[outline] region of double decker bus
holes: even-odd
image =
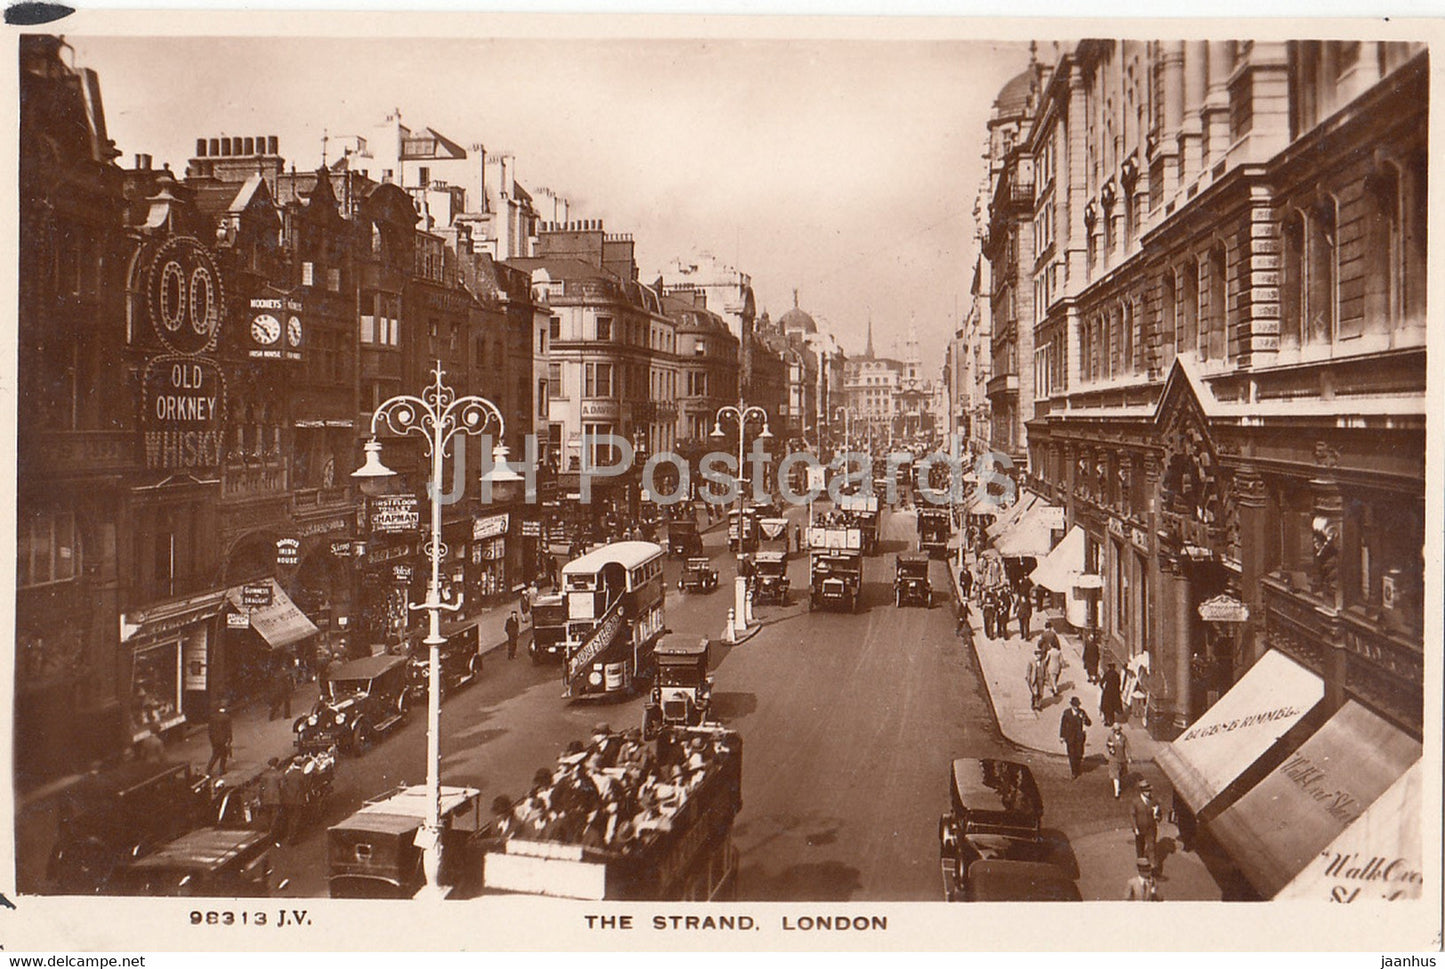
[[[562,588],[567,610],[563,678],[565,698],[597,697],[633,691],[637,680],[650,678],[655,664],[655,646],[663,631],[665,593],[663,571],[664,548],[652,542],[623,541],[600,547],[566,564],[562,570]]]

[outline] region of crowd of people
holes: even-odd
[[[576,844],[593,848],[630,851],[670,829],[677,812],[703,781],[732,752],[728,735],[663,732],[653,746],[644,741],[640,729],[613,732],[606,724],[596,726],[588,745],[574,740],[552,769],[540,768],[534,776],[531,791],[518,802],[503,794],[493,800],[497,836]]]

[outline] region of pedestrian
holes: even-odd
[[[982,608],[985,636],[990,639],[995,638],[995,629],[998,606],[996,597],[991,589],[984,593]]]
[[[208,734],[211,746],[211,756],[206,768],[206,774],[213,776],[223,775],[226,771],[227,761],[230,756],[233,737],[232,720],[226,707],[222,704],[211,718],[208,727]]]
[[[1101,679],[1100,713],[1106,726],[1111,726],[1117,721],[1123,721],[1123,707],[1121,695],[1121,677],[1116,665],[1110,661]]]
[[[157,763],[164,760],[164,743],[153,727],[147,727],[145,733],[135,745],[136,760],[143,763]]]
[[[547,572],[550,586],[555,590],[558,582],[558,561],[556,555],[549,553],[547,561]]]
[[[1046,620],[1044,624],[1040,639],[1037,648],[1040,655],[1045,655],[1050,647],[1059,645],[1059,640],[1056,632],[1054,631],[1051,620]]]
[[[1062,671],[1063,659],[1061,646],[1056,638],[1045,653],[1044,659],[1047,681],[1052,696],[1057,696],[1059,692],[1059,679]]]
[[[1069,760],[1072,777],[1076,779],[1080,774],[1086,738],[1086,727],[1091,726],[1092,722],[1081,706],[1081,700],[1074,695],[1061,717],[1059,732],[1061,740],[1065,745]]]
[[[335,657],[329,652],[324,652],[318,658],[317,674],[318,694],[320,698],[329,698],[329,683],[335,664]]]
[[[519,599],[518,606],[521,615],[524,619],[530,615],[531,607],[532,591],[529,587],[525,586],[519,591]]]
[[[1162,901],[1150,861],[1141,857],[1136,863],[1137,874],[1127,883],[1125,901]]]
[[[961,595],[965,600],[969,598],[972,592],[973,582],[973,576],[971,567],[959,570],[959,582]]]
[[[1030,637],[1030,622],[1032,614],[1032,607],[1028,596],[1024,594],[1019,596],[1016,607],[1016,612],[1021,636],[1026,642]]]
[[[284,838],[287,845],[294,845],[298,840],[303,818],[305,800],[303,774],[302,770],[282,770],[281,781],[281,820],[277,838]]]
[[[1088,681],[1092,684],[1099,682],[1098,664],[1100,659],[1100,655],[1097,632],[1090,628],[1084,630],[1083,635],[1082,660]]]
[[[1021,599],[1030,599],[1034,586],[1030,578],[1026,575],[1021,575],[1015,586],[1016,595]]]
[[[291,707],[291,699],[294,689],[294,682],[289,664],[285,663],[278,663],[272,674],[268,723],[283,715],[288,719],[292,716]]]
[[[969,636],[971,640],[971,628],[969,620],[969,612],[970,608],[968,600],[962,598],[957,605],[956,636]]]
[[[794,544],[795,552],[801,552],[802,548],[802,532],[801,525],[795,523],[794,528]]]
[[[273,842],[279,845],[284,817],[282,793],[283,781],[283,773],[277,757],[270,757],[267,763],[267,768],[262,774],[259,781],[260,819],[264,828],[268,831]]]
[[[520,624],[517,612],[512,611],[505,623],[505,630],[507,638],[507,656],[509,660],[515,659],[520,628]]]
[[[1129,770],[1129,754],[1127,737],[1123,732],[1123,724],[1115,722],[1106,740],[1106,753],[1109,764],[1115,799],[1119,799]]]
[[[1140,779],[1137,786],[1137,793],[1130,805],[1130,818],[1135,837],[1136,849],[1136,857],[1148,862],[1151,872],[1157,875],[1160,869],[1157,851],[1158,824],[1161,814],[1159,805],[1153,800],[1151,784],[1146,780]]]
[[[1040,679],[1039,672],[1040,662],[1036,657],[1029,659],[1026,669],[1026,678],[1031,700],[1031,710],[1037,711],[1039,709],[1040,697],[1039,685]]]

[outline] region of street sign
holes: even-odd
[[[226,617],[226,622],[227,628],[234,629],[246,629],[250,627],[250,616],[246,613],[228,613]]]
[[[271,605],[273,601],[273,590],[271,585],[266,583],[244,585],[242,589],[242,602],[245,607],[266,607]]]
[[[349,558],[353,556],[355,546],[351,540],[343,540],[341,541],[333,541],[330,546],[332,555],[339,558]]]
[[[420,526],[419,501],[415,495],[386,495],[372,498],[370,502],[370,530],[374,533],[395,533],[418,530]]]

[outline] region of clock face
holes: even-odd
[[[299,317],[292,315],[288,320],[286,328],[287,339],[290,346],[294,348],[299,347],[302,339],[302,324]]]
[[[281,324],[274,316],[267,314],[261,314],[253,319],[251,330],[253,338],[259,344],[271,344],[276,342],[281,334]]]

